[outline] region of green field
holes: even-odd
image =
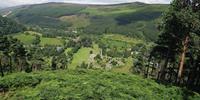
[[[137,44],[144,43],[144,44],[147,43],[143,40],[135,38],[128,37],[123,35],[115,34],[105,34],[107,35],[103,35],[102,39],[101,37],[101,42],[108,46],[109,47],[114,48],[112,47],[117,47],[119,49],[131,48]]]
[[[173,86],[167,86],[159,84],[154,81],[150,79],[143,79],[142,77],[134,75],[115,73],[107,72],[103,71],[85,70],[67,71],[59,70],[57,71],[45,71],[30,73],[17,73],[6,76],[4,78],[0,78],[0,83],[1,89],[5,90],[5,92],[0,92],[0,100],[39,100],[43,99],[50,100],[185,100],[183,99],[192,100],[199,100],[200,96],[199,94],[190,92],[180,88]]]
[[[89,13],[89,14],[94,16],[97,15],[107,16],[111,15],[115,15],[127,13],[132,13],[136,11],[138,9],[131,9],[128,7],[123,7],[119,8],[115,7],[117,8],[113,7],[114,8],[107,6],[109,7],[100,8],[102,7],[87,7],[86,9],[82,10],[82,13]]]
[[[36,37],[32,35],[28,35],[20,33],[21,34],[18,34],[14,35],[14,38],[16,38],[22,42],[23,43],[27,45],[32,44],[32,43],[35,38]]]
[[[115,41],[127,42],[128,43],[132,44],[136,44],[144,42],[144,41],[139,39],[128,37],[123,35],[117,34],[107,34],[103,36],[103,38],[108,39]]]
[[[87,63],[89,58],[90,51],[93,49],[90,48],[82,48],[75,54],[74,54],[72,62],[69,66],[69,69],[74,69],[78,66],[80,66],[83,62]]]
[[[41,44],[42,46],[45,45],[63,45],[62,42],[62,40],[57,38],[48,38],[42,37],[41,40],[40,46]]]
[[[91,51],[93,51],[94,54],[98,54],[100,50],[99,49],[97,44],[95,44],[94,43],[93,48],[88,48],[82,47],[81,50],[80,48],[78,52],[74,54],[72,62],[69,66],[69,69],[74,69],[78,66],[79,66],[84,62],[87,64],[89,60],[90,52]]]
[[[28,45],[32,44],[35,38],[34,34],[29,34],[17,33],[19,34],[15,34],[14,37],[15,38],[16,38],[22,42],[23,43],[27,45]],[[41,35],[40,40],[41,40],[40,45],[44,46],[45,45],[63,45],[62,40],[63,39],[57,38],[50,38],[42,37]]]

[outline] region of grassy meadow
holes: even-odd
[[[89,62],[90,52],[91,51],[94,53],[92,54],[97,54],[101,51],[100,50],[97,44],[93,44],[93,47],[91,48],[81,47],[83,48],[79,49],[79,51],[73,55],[73,59],[71,64],[69,65],[69,69],[76,69],[76,67],[81,65],[83,62],[88,63]],[[67,50],[68,52],[68,49]]]
[[[19,33],[12,36],[15,38],[16,38],[26,45],[28,45],[32,44],[36,37],[35,38],[36,33],[30,32],[29,33],[31,34]],[[59,46],[63,45],[62,40],[63,39],[57,38],[52,38],[42,37],[40,34],[40,38],[41,42],[40,40],[40,45],[44,46],[45,45],[51,45],[58,46],[61,45]],[[37,34],[38,36],[38,33]]]

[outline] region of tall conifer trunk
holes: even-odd
[[[183,43],[183,50],[181,54],[180,60],[180,64],[178,74],[178,78],[181,79],[182,78],[182,74],[184,66],[185,61],[185,57],[188,46],[189,39],[189,35],[187,35],[184,40]]]
[[[165,72],[168,65],[169,59],[169,54],[170,50],[169,52],[170,49],[168,49],[167,53],[166,58],[163,65],[161,69],[161,73],[160,80],[164,81],[165,79],[166,72]]]
[[[9,69],[12,74],[12,58],[13,57],[9,56],[9,63],[10,69]]]
[[[3,78],[4,75],[2,66],[0,64],[1,75]]]
[[[4,76],[3,67],[1,63],[1,58],[0,60],[0,66],[1,76],[3,77]]]
[[[147,69],[145,77],[146,76],[147,79],[149,76],[149,71],[150,67],[151,57],[149,57],[148,60],[148,64]]]

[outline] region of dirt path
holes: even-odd
[[[10,11],[8,12],[1,17],[6,17],[12,13],[12,11]]]

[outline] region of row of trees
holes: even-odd
[[[27,52],[24,47],[22,43],[16,39],[12,38],[13,37],[3,36],[9,34],[21,32],[26,30],[26,27],[21,24],[18,23],[8,18],[7,18],[0,16],[0,68],[1,76],[4,76],[4,72],[11,72],[15,70],[21,71],[22,69],[26,69],[25,67],[27,63],[25,60],[26,60]]]
[[[64,50],[62,47],[52,46],[45,46],[41,47],[39,44],[38,46],[39,40],[38,43],[33,43],[33,45],[24,45],[18,40],[10,36],[1,36],[0,39],[0,68],[1,76],[3,76],[7,73],[18,72],[23,71],[28,72],[42,70],[48,70],[63,69],[67,69],[68,67],[68,65],[73,58],[73,53],[78,51],[76,50],[71,50],[72,52],[67,53],[69,54],[65,54]]]
[[[1,36],[0,39],[0,67],[1,75],[4,76],[4,72],[12,72],[13,70],[22,71],[24,68],[26,71],[26,67],[25,69],[27,63],[26,61],[28,54],[23,45],[18,40],[11,37]],[[15,66],[14,68],[12,67]]]

